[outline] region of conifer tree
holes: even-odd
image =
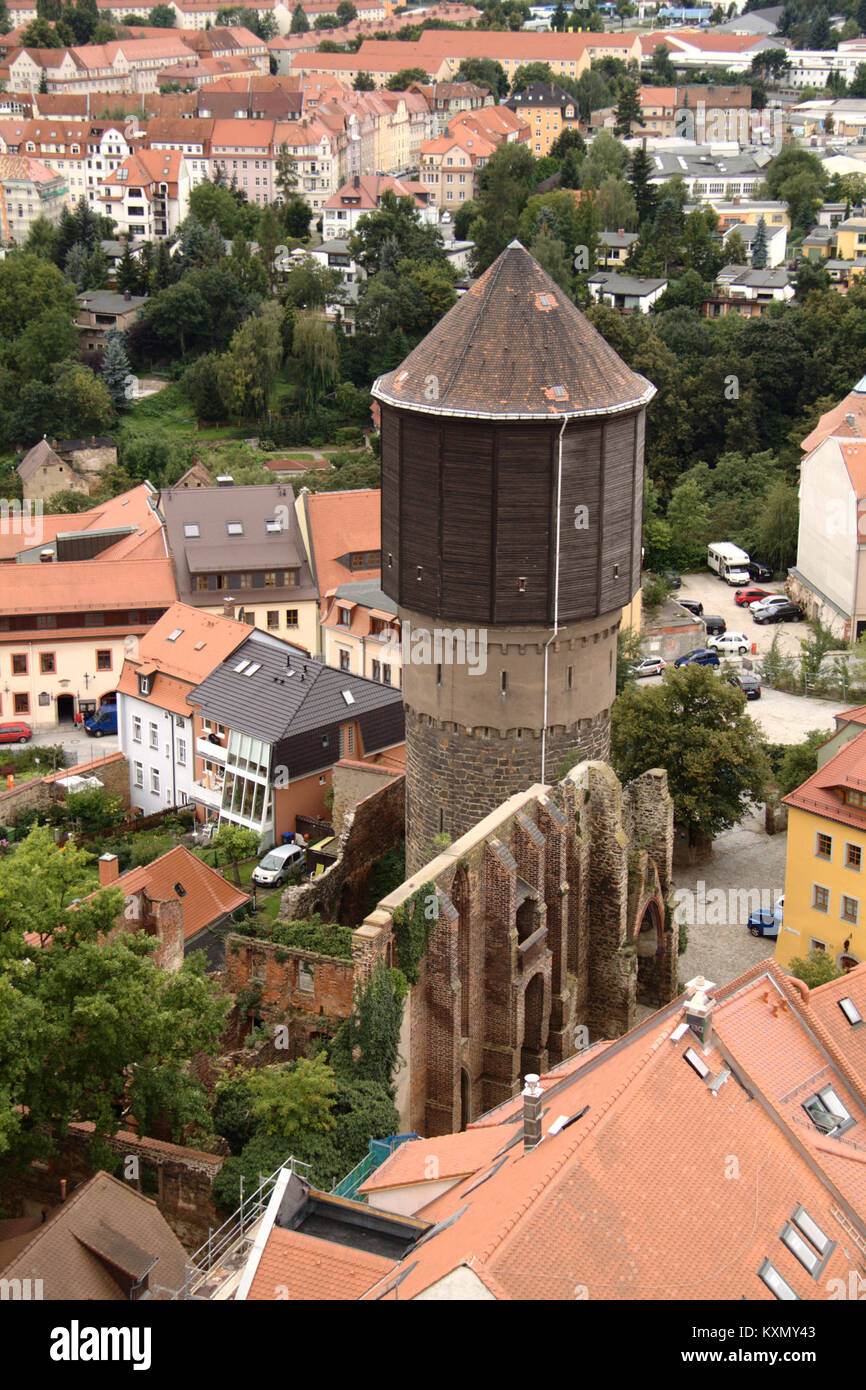
[[[116,410],[120,411],[126,407],[128,400],[126,393],[130,377],[130,366],[128,357],[123,345],[122,335],[115,329],[110,329],[105,338],[105,347],[101,375]]]

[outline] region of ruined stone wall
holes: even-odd
[[[355,976],[362,979],[376,959],[393,960],[393,912],[427,882],[435,886],[440,902],[439,918],[431,930],[418,981],[408,996],[405,1067],[397,1079],[402,1125],[428,1135],[453,1132],[515,1093],[527,1071],[544,1071],[589,1041],[619,1036],[634,1024],[637,1000],[660,1006],[674,996],[677,986],[676,933],[666,927],[665,903],[670,884],[674,813],[664,772],[649,772],[624,789],[607,763],[583,762],[554,787],[533,786],[505,802],[383,900],[354,935]]]
[[[140,1136],[123,1129],[104,1141],[121,1162],[117,1175],[151,1198],[188,1252],[192,1253],[207,1239],[209,1229],[218,1227],[224,1218],[210,1199],[213,1183],[229,1150],[224,1144],[225,1153],[211,1153]],[[94,1132],[93,1124],[73,1123],[52,1158],[36,1161],[22,1174],[12,1176],[5,1174],[0,1182],[0,1200],[9,1214],[35,1214],[55,1208],[62,1199],[61,1181],[66,1180],[66,1196],[95,1173],[90,1150]]]

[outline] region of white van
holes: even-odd
[[[750,583],[748,567],[750,559],[748,553],[731,543],[723,542],[709,545],[707,561],[709,568],[730,585],[741,585]]]

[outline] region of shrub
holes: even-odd
[[[275,922],[271,934],[271,939],[288,948],[312,952],[343,959],[352,959],[352,928],[323,922],[317,913],[312,919],[287,922]]]

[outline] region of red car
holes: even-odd
[[[772,595],[773,591],[766,590],[756,587],[737,590],[735,594],[735,601],[738,606],[747,606],[751,603]]]
[[[0,723],[0,743],[24,743],[29,742],[32,736],[31,726],[23,722],[8,723]]]

